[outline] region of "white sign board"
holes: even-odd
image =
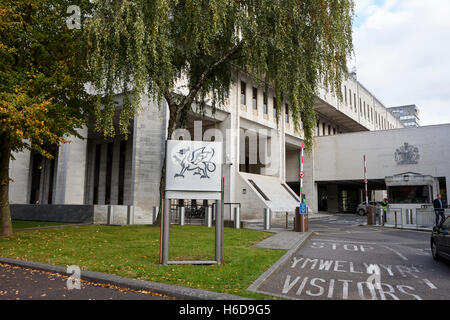
[[[167,140],[166,175],[166,191],[207,192],[221,192],[222,165],[222,142],[187,141],[181,140]]]

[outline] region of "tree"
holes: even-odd
[[[112,98],[118,92],[122,92],[126,98],[120,117],[121,131],[127,133],[127,123],[137,111],[141,95],[148,94],[160,102],[163,98],[167,101],[169,112],[168,136],[170,137],[177,126],[182,127],[193,104],[197,105],[200,111],[204,109],[206,96],[212,95],[212,109],[224,101],[224,92],[228,92],[233,80],[233,70],[244,70],[263,86],[275,88],[279,116],[283,98],[288,100],[296,130],[300,130],[302,121],[307,147],[311,150],[313,133],[316,123],[314,99],[320,81],[341,97],[341,81],[347,73],[347,60],[352,51],[352,22],[354,14],[354,0],[138,0],[97,1],[95,12],[85,29],[89,44],[88,64],[92,73],[92,83],[99,94],[96,108],[97,126],[106,136],[115,134],[112,121],[115,108]],[[181,74],[187,78],[187,95],[174,94],[174,87]],[[160,186],[164,190],[164,166]]]
[[[85,122],[93,106],[89,102],[89,97],[84,89],[87,78],[85,48],[83,44],[81,30],[74,29],[70,30],[66,22],[67,8],[71,5],[78,5],[85,12],[89,12],[91,5],[89,1],[77,0],[18,0],[14,1],[0,0],[0,207],[0,236],[12,236],[9,203],[9,165],[12,153],[26,149],[36,150],[45,156],[52,157],[47,151],[45,145],[50,144],[58,145],[69,142],[64,137],[68,135],[78,136],[76,129],[81,127]]]

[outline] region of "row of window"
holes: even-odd
[[[387,120],[387,119],[377,112],[367,103],[360,98],[359,103],[360,114],[364,116],[368,120],[375,124],[377,128],[386,129],[393,129],[395,126]],[[347,88],[348,87],[344,86],[344,99],[346,106],[350,101],[350,107],[353,107],[355,112],[357,112],[357,108],[356,104],[357,98],[356,93],[352,93],[350,88],[347,93]],[[241,81],[240,85],[241,101],[241,105],[247,106],[247,91],[246,82]],[[252,109],[258,111],[258,87],[252,87]],[[268,115],[269,111],[268,98],[265,92],[263,94],[263,114]],[[275,120],[276,116],[276,99],[274,96],[272,99],[273,103],[272,105],[273,117]],[[285,104],[285,122],[289,124],[289,111],[288,104]]]
[[[241,81],[240,86],[241,105],[247,106],[247,93],[246,82]],[[258,88],[252,86],[252,110],[258,110]],[[268,115],[269,111],[268,102],[268,95],[263,91],[263,114]],[[273,97],[272,100],[273,101],[272,106],[273,118],[276,119],[276,97]],[[289,123],[289,105],[285,103],[285,119],[286,123]]]
[[[393,129],[394,125],[388,121],[380,114],[375,111],[374,112],[374,108],[360,98],[359,101],[359,113],[366,119],[370,121],[375,124],[377,128],[386,129]],[[350,108],[357,112],[357,98],[356,93],[352,93],[351,89],[347,89],[344,85],[344,101],[346,106],[350,105]]]
[[[340,134],[343,132],[338,131],[338,129],[329,125],[327,125],[324,121],[321,126],[320,124],[320,120],[317,121],[316,132],[316,136],[320,136],[333,135]],[[320,128],[322,128],[322,130],[320,133]]]

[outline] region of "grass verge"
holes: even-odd
[[[146,226],[131,226],[121,227],[92,225],[65,228],[17,231],[14,237],[0,239],[0,256],[64,266],[65,265],[78,265],[83,269],[114,274],[126,277],[172,284],[244,296],[259,299],[272,299],[274,298],[246,291],[251,284],[287,251],[281,250],[271,250],[250,248],[250,246],[272,235],[258,231],[242,229],[224,229],[225,245],[224,257],[225,265],[202,266],[180,265],[163,266],[159,264],[159,228]],[[169,260],[214,260],[214,228],[207,228],[203,226],[172,226],[170,230],[170,243]]]

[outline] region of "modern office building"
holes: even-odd
[[[275,216],[284,216],[285,212],[293,212],[299,203],[300,181],[300,157],[303,132],[295,132],[291,114],[286,112],[276,120],[274,91],[269,88],[267,94],[244,73],[236,71],[233,85],[228,95],[226,103],[214,112],[208,107],[204,116],[195,112],[195,105],[189,116],[187,129],[178,131],[175,137],[167,137],[168,111],[165,103],[159,108],[151,99],[144,97],[141,102],[143,111],[133,119],[131,134],[126,141],[121,135],[107,141],[92,129],[85,126],[79,133],[86,139],[73,138],[71,143],[58,148],[48,146],[55,159],[46,159],[34,152],[26,151],[14,155],[11,165],[10,201],[16,211],[21,211],[19,204],[28,204],[25,212],[39,211],[39,206],[46,206],[46,212],[76,210],[77,206],[82,210],[92,212],[94,222],[127,223],[152,223],[152,208],[160,205],[159,186],[166,139],[180,139],[180,133],[187,134],[194,140],[224,141],[224,154],[229,165],[222,167],[225,180],[225,217],[231,213],[233,207],[240,206],[242,219],[262,219],[263,208],[270,208]],[[337,163],[329,154],[340,154],[340,144],[332,144],[323,149],[321,138],[364,132],[382,131],[385,136],[394,129],[403,128],[403,124],[368,90],[351,75],[342,85],[342,102],[336,95],[321,87],[316,98],[315,109],[317,113],[316,142],[314,154],[305,156],[304,169],[306,173],[304,191],[312,212],[331,208],[324,207],[324,198],[331,204],[336,193],[332,193],[324,183],[321,173],[327,170],[334,172]],[[202,199],[188,203],[181,201],[173,205],[183,205],[193,208],[210,204]],[[351,155],[353,143],[348,141],[344,152]],[[289,101],[285,101],[281,110],[286,110]],[[361,200],[354,198],[352,204]],[[120,96],[117,100],[120,108]]]
[[[404,105],[406,106],[401,106],[388,108],[388,109],[394,116],[400,120],[405,127],[419,127],[420,125],[420,112],[419,108],[415,105]]]

